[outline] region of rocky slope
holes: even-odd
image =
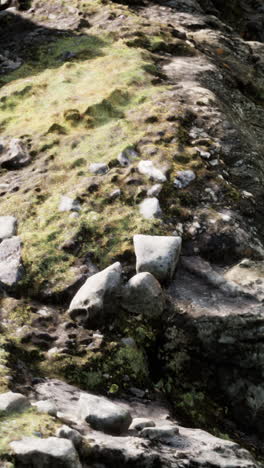
[[[165,467],[264,467],[262,446],[264,405],[263,364],[264,239],[263,235],[264,127],[264,64],[263,7],[260,1],[176,0],[163,1],[58,0],[2,2],[0,10],[0,318],[0,467],[156,468]]]

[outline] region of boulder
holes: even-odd
[[[174,186],[179,189],[187,187],[196,177],[194,172],[191,170],[185,170],[183,171],[179,171],[174,181]]]
[[[64,425],[57,429],[56,435],[57,437],[66,439],[71,440],[75,447],[79,447],[80,446],[82,441],[82,437],[80,433],[76,430],[66,425]]]
[[[155,427],[155,423],[152,419],[146,418],[134,418],[132,423],[129,429],[138,431],[142,431],[144,428],[151,427]]]
[[[21,253],[21,241],[19,237],[11,237],[13,238],[3,240],[3,241],[0,245],[0,280],[4,286],[9,287],[15,286],[18,281],[21,280],[23,271]]]
[[[17,220],[15,217],[11,216],[0,216],[0,241],[4,240],[2,239],[7,239],[15,235],[16,234],[17,224]]]
[[[0,154],[0,166],[7,169],[18,169],[28,164],[31,159],[27,149],[24,143],[19,139],[14,138],[8,143],[3,143],[1,146],[2,150]]]
[[[153,198],[147,198],[142,201],[139,206],[140,212],[142,216],[146,219],[150,219],[158,217],[161,215],[161,210],[160,206],[159,201],[156,197],[151,197]]]
[[[15,393],[10,391],[11,392],[7,392],[0,395],[0,414],[4,414],[5,415],[9,414],[13,412],[17,412],[22,411],[29,406],[30,406],[30,404],[28,400],[24,395],[19,393]]]
[[[127,431],[132,421],[131,413],[126,409],[114,403],[106,398],[88,394],[86,393],[81,393],[79,401],[79,417],[90,424],[93,429],[112,434],[120,434]]]
[[[31,405],[35,407],[38,413],[43,413],[48,414],[52,416],[56,416],[57,410],[57,408],[55,402],[51,400],[42,400],[35,402]]]
[[[147,272],[142,272],[132,277],[124,288],[123,292],[122,303],[123,307],[130,312],[135,313],[142,314],[150,318],[157,318],[162,314],[164,307],[164,298],[162,289],[159,283],[151,273]]]
[[[89,167],[90,172],[94,173],[92,174],[102,175],[106,174],[109,170],[109,166],[107,164],[103,163],[92,163]]]
[[[81,207],[79,201],[75,199],[73,199],[67,196],[62,196],[61,199],[59,206],[59,210],[60,212],[71,211],[79,211]]]
[[[134,235],[134,245],[136,257],[136,269],[138,273],[143,272],[148,272],[154,275],[159,280],[164,281],[172,278],[178,261],[181,249],[181,238],[174,236],[161,236],[139,235]]]
[[[15,455],[17,466],[27,466],[31,468],[82,468],[78,455],[71,440],[61,438],[51,437],[43,439],[32,437],[26,437],[21,440],[9,443]]]
[[[100,272],[88,278],[84,284],[76,294],[71,302],[69,309],[71,318],[75,318],[81,316],[87,319],[97,316],[103,313],[104,307],[109,301],[109,295],[112,302],[112,296],[118,289],[121,285],[121,276],[122,270],[120,262],[117,262]]]
[[[167,179],[165,175],[160,169],[156,168],[151,160],[143,160],[139,162],[138,166],[138,170],[141,174],[146,176],[153,180],[161,183],[166,182]]]

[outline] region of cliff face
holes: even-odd
[[[15,439],[33,435],[54,436],[59,425],[66,422],[83,436],[63,466],[105,466],[110,467],[261,466],[264,404],[263,365],[264,236],[263,232],[264,168],[264,40],[263,31],[264,11],[261,2],[205,0],[133,1],[112,2],[107,0],[41,1],[35,0],[10,7],[2,1],[0,20],[0,250],[1,321],[0,376],[1,392],[19,391],[33,402],[44,399],[56,405],[39,416],[35,407],[10,416],[3,408],[0,456],[4,465],[40,467],[41,451],[47,452],[47,466],[60,466],[52,448],[42,447],[36,459],[19,445],[10,446],[16,424]],[[92,422],[82,401],[75,411],[64,403],[70,395],[77,402],[80,390],[111,396],[134,417],[152,417],[156,432],[140,426],[140,437],[134,426],[114,436]],[[205,432],[183,429],[182,424],[205,430],[218,437],[230,438],[253,452],[260,462],[234,443],[217,439]],[[111,412],[100,399],[99,414]]]

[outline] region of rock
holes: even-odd
[[[0,246],[0,280],[6,287],[11,288],[17,284],[22,278],[23,270],[21,254],[21,241],[19,237],[13,237],[9,239],[4,239]]]
[[[127,431],[132,421],[132,418],[129,411],[123,408],[109,400],[103,397],[81,393],[79,401],[79,415],[82,420],[84,420],[90,424],[92,428],[97,430],[112,434],[120,434]]]
[[[59,208],[58,208],[60,212],[71,211],[79,211],[81,207],[80,203],[79,201],[75,199],[75,200],[67,196],[62,196],[61,199],[59,206]]]
[[[117,158],[121,166],[126,167],[130,165],[139,155],[132,147],[127,147],[129,148],[124,149],[118,156]]]
[[[13,412],[17,412],[22,411],[26,408],[30,406],[30,404],[27,398],[23,395],[19,393],[14,393],[10,391],[11,392],[4,393],[0,395],[0,414],[3,415],[7,415]]]
[[[185,170],[183,171],[179,171],[177,174],[177,176],[174,181],[174,186],[179,189],[187,187],[196,177],[194,172],[191,170]]]
[[[121,339],[121,343],[126,346],[133,347],[135,348],[136,347],[136,343],[134,339],[135,338],[129,337],[124,337]]]
[[[111,192],[109,196],[110,200],[115,200],[119,198],[120,198],[121,194],[121,190],[119,189],[115,189],[115,190]]]
[[[0,154],[0,166],[7,169],[18,169],[30,163],[31,159],[27,149],[24,143],[19,139],[14,138],[8,144],[2,144],[3,148]]]
[[[161,214],[161,210],[160,206],[159,201],[157,198],[153,197],[151,198],[147,198],[142,201],[139,206],[140,212],[142,216],[146,219],[149,219],[159,217]]]
[[[181,249],[181,238],[172,236],[160,236],[138,235],[134,235],[134,245],[136,257],[136,269],[138,273],[143,272],[148,272],[154,275],[157,279],[162,281],[164,280],[171,279],[173,275],[178,262]]]
[[[109,170],[109,166],[107,164],[103,163],[94,163],[89,166],[90,173],[91,172],[98,175],[102,175],[106,174]]]
[[[147,192],[148,197],[158,197],[158,196],[160,193],[162,189],[162,185],[160,184],[156,184],[152,186]]]
[[[122,270],[120,262],[116,262],[104,270],[88,278],[84,284],[76,294],[71,302],[69,309],[71,318],[74,319],[80,314],[86,319],[90,319],[103,313],[105,307],[109,302],[109,298],[112,302],[112,297],[121,285],[121,276]]]
[[[155,423],[152,419],[144,418],[134,418],[131,425],[130,425],[129,429],[138,431],[142,431],[144,428],[151,427],[155,427]]]
[[[10,238],[16,234],[17,226],[17,220],[15,217],[11,216],[0,216],[0,241],[2,241],[4,239]]]
[[[71,440],[54,437],[43,439],[32,437],[26,437],[21,440],[9,443],[15,455],[16,463],[19,465],[35,468],[57,468],[61,467],[66,468],[82,468],[79,458]]]
[[[237,285],[237,288],[242,289],[252,295],[256,296],[260,301],[264,301],[264,261],[254,261],[250,259],[243,259],[243,260],[231,268],[226,272],[224,276],[227,281]]]
[[[43,413],[48,414],[52,416],[56,416],[57,410],[57,408],[55,402],[51,400],[42,400],[32,403],[32,406],[35,407],[38,413]]]
[[[58,429],[56,433],[56,437],[71,440],[75,447],[79,447],[80,446],[82,441],[82,437],[80,433],[77,430],[73,429],[66,425],[64,425],[59,428]]]
[[[147,272],[142,272],[131,278],[123,290],[122,305],[127,311],[134,313],[141,314],[150,318],[157,318],[162,314],[164,307],[164,298],[162,289],[159,283],[151,273]]]
[[[161,183],[166,182],[167,179],[163,172],[160,169],[156,168],[151,160],[143,160],[139,162],[138,166],[138,170],[141,174],[146,176],[153,180],[154,180]]]
[[[176,426],[167,426],[147,427],[145,426],[140,433],[141,436],[149,439],[153,441],[156,441],[169,442],[171,438],[173,438],[177,435],[179,434],[179,428]]]

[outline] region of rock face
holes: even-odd
[[[105,398],[87,394],[81,394],[79,401],[79,417],[89,423],[91,427],[97,430],[112,434],[120,434],[127,431],[132,421],[132,417],[128,411],[107,399]]]
[[[11,237],[13,238],[3,240],[3,241],[0,245],[0,280],[6,288],[13,288],[22,277],[23,271],[21,253],[21,242],[19,237]]]
[[[22,167],[30,163],[31,159],[26,147],[22,141],[14,138],[8,144],[4,142],[2,145],[2,150],[0,153],[0,164],[3,168],[10,169],[17,169]],[[1,149],[1,144],[0,147]]]
[[[142,272],[131,278],[125,287],[123,293],[122,304],[124,308],[133,313],[142,314],[147,317],[152,318],[157,318],[162,314],[164,307],[164,298],[162,289],[159,283],[152,274],[146,272]]]
[[[67,439],[52,437],[46,439],[42,439],[30,437],[26,437],[21,440],[12,442],[10,445],[15,455],[17,466],[25,466],[33,468],[82,468],[78,455],[71,441]]]
[[[71,318],[76,318],[79,314],[87,320],[103,313],[104,309],[109,301],[109,296],[111,296],[111,302],[112,300],[112,296],[118,289],[121,285],[121,276],[122,270],[120,262],[115,263],[104,270],[90,277],[80,289],[74,297],[69,308]]]
[[[17,221],[15,217],[11,216],[0,216],[0,241],[11,237],[15,235],[16,233],[17,225]]]
[[[172,278],[178,261],[181,249],[181,237],[163,236],[134,235],[134,243],[136,258],[136,269],[138,273],[143,272],[148,272],[154,275],[159,280],[164,281]]]
[[[5,414],[5,415],[9,414],[13,412],[18,412],[23,410],[27,407],[31,405],[30,404],[27,398],[23,395],[18,393],[8,392],[7,393],[1,394],[0,397],[0,414]]]

